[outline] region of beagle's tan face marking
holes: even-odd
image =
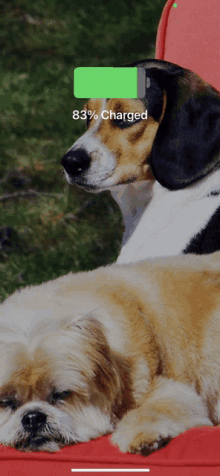
[[[142,114],[147,110],[141,100],[123,99],[90,99],[85,105],[83,109],[89,111],[88,118],[89,122],[88,129],[75,143],[69,152],[75,153],[82,152],[86,155],[86,159],[90,161],[88,168],[83,173],[76,176],[70,172],[65,171],[68,183],[74,183],[82,187],[100,190],[110,188],[111,186],[144,180],[148,180],[152,181],[153,179],[147,160],[151,152],[156,133],[160,123],[156,121],[150,116],[142,120],[131,122],[127,122],[130,126],[121,128],[112,118],[103,119],[101,115],[103,111],[109,111],[104,113],[105,117],[109,116],[110,111],[117,113],[137,113]],[[91,117],[93,113],[99,118]]]
[[[149,117],[134,124],[131,123],[130,127],[123,129],[119,128],[114,122],[114,120],[109,118],[101,121],[94,132],[94,136],[108,149],[110,154],[115,158],[116,166],[113,175],[105,181],[105,186],[113,185],[126,182],[153,179],[146,161],[150,154],[153,143],[159,124],[153,118]],[[143,113],[145,110],[144,104],[139,100],[125,99],[110,99],[105,104],[104,109],[107,111],[126,113]],[[97,106],[97,100],[90,100],[85,107],[94,112]],[[100,104],[98,109],[100,117],[101,109]],[[93,119],[91,126],[94,124],[95,120]]]

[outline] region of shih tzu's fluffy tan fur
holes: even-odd
[[[161,447],[174,437],[192,427],[217,424],[220,420],[220,266],[220,253],[202,258],[190,256],[152,260],[131,265],[113,265],[87,273],[71,274],[38,286],[26,288],[8,298],[0,307],[0,443],[26,451],[56,451],[63,445],[86,441],[107,433],[113,433],[112,440],[123,452],[139,452],[147,454]]]

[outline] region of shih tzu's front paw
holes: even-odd
[[[133,411],[128,414],[121,420],[117,426],[115,431],[111,437],[113,444],[117,445],[122,452],[138,453],[146,456],[159,449],[166,446],[170,442],[172,438],[169,433],[169,428],[163,428],[163,435],[159,430],[158,425],[154,425],[151,421],[147,422],[143,425],[136,419]]]

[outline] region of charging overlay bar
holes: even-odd
[[[143,98],[145,95],[145,72],[144,68],[132,67],[121,67],[117,68],[111,67],[79,67],[74,69],[74,96],[77,98],[128,98],[132,99]]]

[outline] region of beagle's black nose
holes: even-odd
[[[80,149],[70,150],[62,157],[61,164],[69,175],[78,175],[87,170],[89,167],[91,161],[90,158],[84,149]]]

